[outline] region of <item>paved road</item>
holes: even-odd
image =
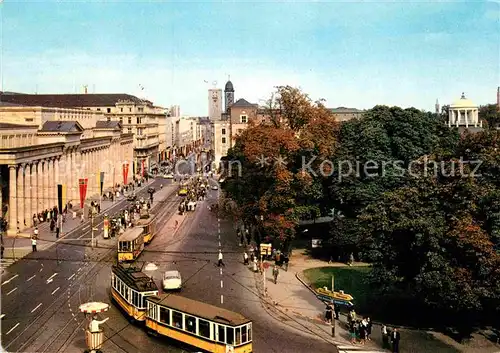
[[[90,228],[87,222],[48,249],[31,254],[9,268],[9,277],[2,278],[2,346],[10,352],[21,351],[34,351],[39,352],[52,351],[51,340],[60,341],[62,337],[56,338],[54,333],[82,319],[70,320],[78,309],[79,304],[84,302],[81,298],[91,298],[93,294],[93,277],[99,272],[102,267],[107,266],[114,261],[114,252],[109,252],[108,247],[114,248],[115,239],[99,240],[99,248],[93,250],[87,246],[90,235]],[[126,200],[117,203],[112,209],[106,211],[111,215],[122,209],[129,204]],[[160,185],[170,183],[165,180],[155,180],[152,185],[158,190]],[[148,195],[145,189],[138,193],[140,197]],[[100,225],[102,220],[102,214],[95,223]],[[171,186],[172,191],[175,195],[176,186]]]

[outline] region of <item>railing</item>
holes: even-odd
[[[0,148],[10,148],[23,147],[37,144],[37,138],[36,134],[13,134],[9,132],[0,132]]]

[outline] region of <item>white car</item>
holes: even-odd
[[[164,273],[163,280],[163,289],[166,290],[172,290],[181,289],[182,285],[182,279],[179,271],[175,270],[171,270],[173,271],[167,271]]]
[[[175,177],[171,174],[166,174],[162,176],[164,177],[162,178],[168,179],[172,179]]]

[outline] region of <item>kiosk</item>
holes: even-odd
[[[84,313],[86,318],[88,322],[87,328],[85,332],[86,338],[86,342],[88,349],[83,352],[88,353],[101,353],[102,345],[104,341],[104,335],[103,330],[99,328],[99,324],[101,324],[108,320],[108,318],[101,321],[97,320],[95,315],[99,313],[105,312],[109,309],[109,305],[105,303],[99,302],[91,302],[83,304],[79,307],[80,312]]]

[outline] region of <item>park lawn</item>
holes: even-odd
[[[332,275],[334,278],[335,291],[343,290],[347,294],[354,296],[354,303],[358,312],[363,312],[369,308],[369,290],[367,280],[367,276],[372,268],[368,267],[346,267],[327,267],[313,268],[303,271],[303,274],[307,282],[314,288],[326,287],[331,290]]]

